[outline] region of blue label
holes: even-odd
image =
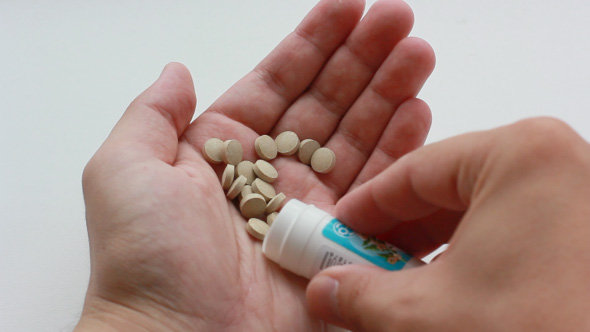
[[[355,253],[374,264],[388,270],[400,270],[412,257],[393,246],[372,236],[367,236],[359,234],[336,219],[332,219],[324,228],[322,232],[323,236],[330,240]]]

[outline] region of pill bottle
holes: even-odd
[[[365,236],[356,232],[340,222],[328,213],[312,205],[309,205],[295,199],[290,199],[284,206],[273,222],[266,235],[262,245],[263,254],[269,259],[277,263],[282,267],[298,275],[309,279],[323,269],[331,266],[349,264],[372,264],[388,270],[400,270],[425,264],[420,260],[412,257],[390,244],[370,236]]]

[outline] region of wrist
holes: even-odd
[[[135,332],[160,331],[194,331],[199,324],[195,322],[191,325],[186,319],[181,319],[177,313],[167,312],[163,309],[147,305],[138,306],[97,298],[87,299],[82,314],[74,332],[115,331]]]

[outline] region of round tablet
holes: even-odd
[[[262,240],[264,240],[266,234],[269,228],[269,225],[263,221],[259,219],[255,218],[250,218],[247,223],[246,225],[246,229],[249,234],[257,239]]]
[[[278,153],[283,155],[288,156],[292,155],[296,153],[299,146],[300,141],[296,133],[290,131],[286,131],[276,136],[275,143],[277,147]]]
[[[242,176],[246,177],[246,184],[250,185],[255,178],[256,180],[256,175],[253,170],[254,163],[251,162],[251,161],[245,160],[239,163],[236,168],[236,172],[238,176],[242,175]]]
[[[327,148],[323,147],[316,150],[313,154],[311,160],[311,166],[313,170],[319,173],[328,173],[334,168],[335,164],[335,155],[333,151]]]
[[[240,195],[240,199],[242,199],[248,195],[252,193],[253,193],[251,186],[246,184],[242,189]]]
[[[278,214],[278,212],[273,212],[269,214],[268,213],[266,220],[266,222],[270,227],[276,218]]]
[[[230,199],[233,199],[238,196],[244,186],[245,186],[246,182],[246,177],[242,175],[241,175],[235,180],[234,180],[227,193],[227,197]]]
[[[252,191],[259,194],[263,196],[267,202],[271,200],[272,198],[276,196],[276,192],[273,186],[259,178],[255,179],[252,183]]]
[[[266,202],[263,196],[259,194],[253,193],[244,197],[240,203],[240,210],[243,216],[247,218],[251,218],[263,215],[265,211],[266,207]]]
[[[285,200],[286,196],[281,192],[271,199],[268,203],[265,210],[265,213],[270,214],[276,211],[278,211],[282,204]]]
[[[223,147],[223,140],[216,138],[212,138],[207,140],[204,145],[202,151],[204,157],[209,163],[216,164],[223,162],[221,154]]]
[[[298,157],[301,162],[307,165],[311,164],[311,159],[314,152],[321,147],[319,143],[316,141],[312,139],[306,139],[302,141],[301,142],[298,151]]]
[[[260,178],[268,183],[273,183],[278,177],[278,173],[274,166],[268,162],[264,160],[259,160],[254,164],[253,169],[254,173]]]
[[[221,154],[222,159],[225,163],[233,165],[238,165],[242,160],[243,155],[243,151],[241,143],[235,139],[231,139],[224,142],[223,147]]]
[[[266,135],[262,135],[256,139],[254,143],[255,145],[255,149],[259,157],[265,160],[270,160],[274,159],[277,155],[277,147],[275,142],[270,136]]]
[[[235,166],[231,165],[227,165],[223,173],[221,178],[221,182],[223,190],[228,190],[230,187],[234,179],[235,170]]]

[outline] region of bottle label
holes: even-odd
[[[357,233],[353,230],[340,222],[336,219],[332,219],[322,230],[322,235],[326,238],[351,251],[377,266],[381,267],[388,270],[401,270],[412,257],[390,244],[380,240],[372,236],[367,236]],[[335,265],[343,265],[341,264],[332,264]]]
[[[312,276],[318,273],[322,270],[329,267],[334,266],[344,265],[351,264],[370,264],[368,261],[360,257],[351,255],[349,252],[341,248],[338,244],[323,244],[319,249],[314,262],[312,266],[311,275]]]
[[[314,264],[319,266],[318,270],[322,270],[329,267],[334,266],[350,264],[354,263],[352,260],[348,259],[343,255],[336,250],[327,246],[322,246],[320,250],[319,260],[318,264]]]

